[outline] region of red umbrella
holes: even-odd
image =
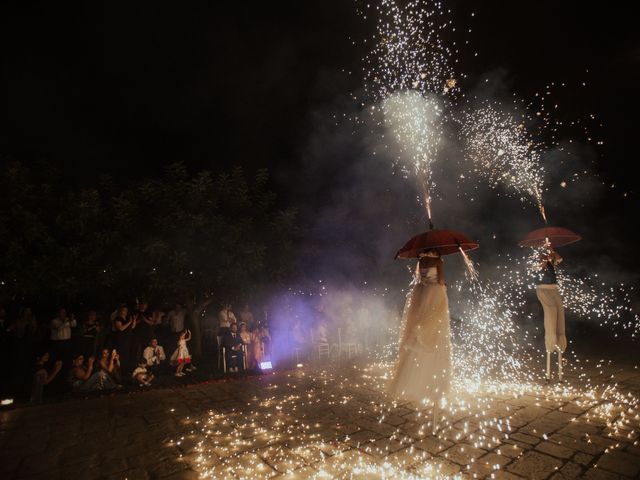
[[[447,255],[459,252],[459,247],[466,251],[475,249],[479,246],[477,242],[471,240],[465,235],[461,233],[449,230],[429,230],[429,231],[419,234],[410,239],[397,253],[395,258],[417,258],[420,253],[430,249],[436,249],[442,255]]]
[[[556,248],[570,244],[581,240],[581,236],[568,229],[560,227],[545,227],[533,231],[526,235],[518,244],[520,247],[543,247],[548,240],[552,248]]]

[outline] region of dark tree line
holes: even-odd
[[[69,187],[59,176],[43,167],[30,168],[18,162],[3,159],[0,168],[0,301],[21,304],[54,306],[61,305],[113,308],[114,304],[143,296],[151,301],[182,301],[193,311],[201,309],[213,299],[217,301],[242,297],[284,280],[289,270],[294,238],[297,230],[295,209],[279,205],[275,194],[269,189],[269,173],[263,169],[250,176],[239,167],[224,173],[205,171],[190,173],[182,163],[172,164],[156,177],[122,185],[109,177],[102,177],[91,186]]]

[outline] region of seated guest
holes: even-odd
[[[241,322],[238,326],[238,334],[242,340],[245,345],[249,345],[251,342],[251,335],[249,331],[245,322]]]
[[[238,333],[237,328],[237,323],[231,323],[229,331],[223,336],[223,344],[225,348],[225,353],[227,369],[230,372],[237,372],[241,369],[243,369],[243,354],[242,346],[243,344],[242,339]]]
[[[62,366],[62,361],[57,359],[52,370],[49,373],[46,368],[49,360],[49,353],[46,352],[37,357],[34,366],[34,372],[30,403],[41,403],[44,386],[49,384],[56,378]]]
[[[151,372],[157,372],[157,371],[166,359],[166,355],[163,347],[158,344],[158,340],[156,338],[152,338],[150,344],[144,349],[143,356],[146,362],[147,369]]]
[[[132,373],[132,377],[135,381],[139,383],[140,386],[151,386],[151,382],[155,376],[147,371],[147,363],[145,359],[141,359],[138,364],[138,366],[134,369]]]
[[[121,383],[122,378],[121,376],[120,361],[118,353],[115,349],[110,352],[105,348],[101,350],[101,354],[99,362],[98,369],[104,371],[112,378],[115,383]]]
[[[74,391],[89,392],[114,389],[120,386],[103,370],[95,372],[94,371],[94,357],[89,357],[86,367],[84,364],[84,355],[79,355],[73,359],[69,379],[72,387]]]

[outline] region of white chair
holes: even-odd
[[[338,327],[338,334],[339,356],[344,352],[347,354],[347,358],[350,359],[352,355],[356,355],[358,352],[358,347],[357,343],[353,342],[342,342],[342,329]]]
[[[224,373],[227,373],[226,352],[226,349],[223,345],[220,349],[221,354],[222,358],[223,370]],[[243,354],[242,358],[243,360],[243,369],[246,370],[247,368],[247,348],[245,344],[242,344],[242,348]]]
[[[302,350],[302,349],[298,347],[294,347],[294,354],[296,359],[296,363],[300,363],[300,357]]]
[[[313,349],[313,353],[317,354],[318,360],[320,360],[325,356],[328,360],[330,357],[330,344],[325,342],[315,342],[315,335],[313,329],[311,332],[311,337]]]

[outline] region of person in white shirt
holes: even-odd
[[[143,353],[143,356],[146,362],[147,369],[151,372],[154,372],[157,368],[161,366],[166,359],[165,351],[162,346],[158,345],[157,339],[153,338],[150,343],[145,349]]]
[[[236,317],[231,309],[233,305],[229,304],[225,304],[223,308],[218,315],[219,324],[218,335],[224,337],[226,333],[230,332],[230,326],[234,323],[238,323]]]
[[[176,337],[185,329],[185,312],[182,307],[181,303],[176,303],[175,308],[168,313],[167,317],[167,321],[169,325],[170,330],[173,336]]]
[[[50,321],[50,331],[51,349],[54,359],[59,360],[66,361],[70,359],[71,337],[71,329],[76,327],[77,323],[73,315],[69,319],[65,308],[61,308],[58,313],[57,317]]]

